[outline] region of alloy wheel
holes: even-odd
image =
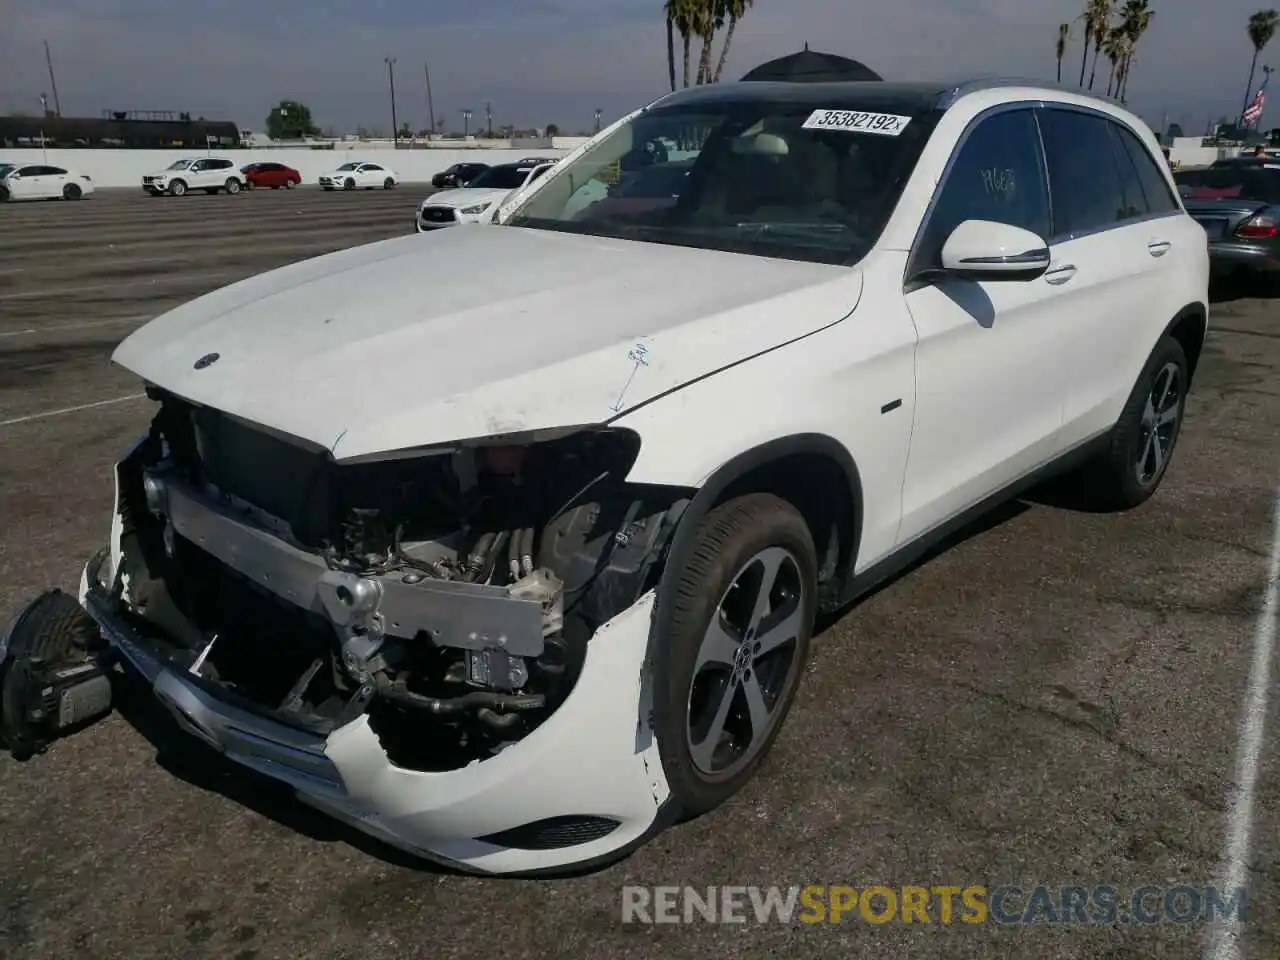
[[[1135,471],[1139,485],[1146,487],[1158,480],[1167,464],[1177,435],[1183,398],[1181,370],[1177,364],[1169,361],[1155,375],[1141,415]]]
[[[796,557],[788,550],[774,545],[757,553],[738,570],[713,613],[696,657],[689,696],[686,733],[691,760],[703,777],[727,779],[751,762],[765,745],[799,678],[799,638],[805,627],[806,600],[804,582]]]

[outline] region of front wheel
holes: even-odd
[[[1099,459],[1085,468],[1085,478],[1089,491],[1103,508],[1117,510],[1131,509],[1148,500],[1157,490],[1168,468],[1181,428],[1189,382],[1188,365],[1183,347],[1172,336],[1164,336],[1153,351],[1109,436],[1107,449]]]
[[[351,178],[346,178],[343,185],[343,189],[347,191],[354,190],[355,186],[355,181]]]
[[[235,178],[228,178],[224,185],[225,192],[231,195],[238,194],[241,190],[241,185],[239,180]]]
[[[390,190],[395,187],[395,183],[394,179],[390,178],[386,178],[383,183],[384,190]]]
[[[675,588],[670,634],[659,638],[654,666],[655,704],[654,726],[672,798],[685,815],[695,815],[714,808],[738,791],[751,777],[773,743],[792,704],[807,656],[816,606],[816,549],[806,521],[790,503],[770,494],[746,494],[712,510],[699,524],[691,557]]]
[[[185,195],[187,191],[187,186],[185,182],[181,180],[173,180],[168,187],[170,195],[177,197]]]

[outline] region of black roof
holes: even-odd
[[[957,85],[940,82],[904,82],[864,81],[821,83],[806,83],[750,81],[707,85],[685,89],[662,98],[654,107],[710,105],[741,100],[765,100],[815,109],[830,108],[834,109],[851,108],[907,114],[917,114],[934,109],[941,97]]]
[[[848,109],[916,115],[948,107],[956,96],[979,90],[1014,86],[1066,92],[1086,96],[1090,95],[1066,84],[1011,77],[966,77],[961,78],[899,82],[873,81],[855,81],[810,83],[753,81],[714,84],[692,87],[669,94],[654,103],[653,107],[712,105],[740,100],[765,100],[812,109]]]

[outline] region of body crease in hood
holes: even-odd
[[[293,264],[213,291],[158,317],[122,341],[112,360],[161,390],[328,449],[339,459],[502,434],[603,423],[694,380],[838,322],[854,310],[862,291],[858,269],[681,247],[509,227],[450,231],[380,241]]]

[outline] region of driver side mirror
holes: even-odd
[[[982,220],[967,220],[960,223],[949,235],[941,250],[941,267],[950,274],[972,280],[1001,281],[1030,281],[1042,276],[1050,266],[1051,258],[1048,243],[1034,232],[1005,223]]]

